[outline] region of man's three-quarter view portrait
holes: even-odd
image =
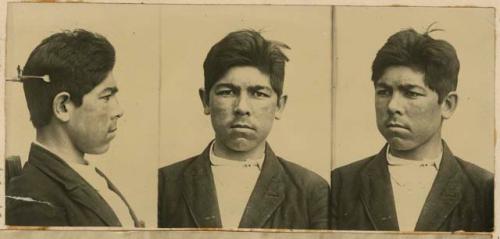
[[[443,128],[454,118],[462,103],[467,104],[468,99],[456,87],[465,81],[480,81],[485,76],[477,75],[473,78],[463,77],[459,73],[463,65],[467,71],[472,67],[462,63],[473,64],[468,60],[459,57],[460,53],[452,43],[455,39],[438,39],[440,32],[453,31],[457,28],[445,28],[437,21],[421,31],[410,28],[404,28],[392,33],[372,58],[371,71],[371,82],[365,79],[365,84],[371,84],[374,97],[375,124],[380,134],[386,141],[374,155],[347,164],[333,169],[331,176],[332,191],[331,198],[331,228],[335,230],[461,231],[484,232],[493,231],[493,208],[494,174],[476,164],[484,162],[476,157],[466,158],[455,153],[457,143],[449,144],[454,138],[443,134]],[[476,141],[463,133],[461,141],[468,145]],[[486,63],[491,59],[484,55]]]

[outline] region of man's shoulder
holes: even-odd
[[[176,178],[180,176],[181,176],[188,166],[192,164],[194,161],[200,157],[200,155],[197,155],[177,162],[160,168],[158,172],[160,177]]]
[[[14,178],[9,182],[7,194],[9,196],[14,196],[31,197],[40,198],[41,200],[50,198],[54,197],[54,193],[62,192],[62,189],[57,182],[37,168],[38,167],[33,166],[28,163],[23,169],[22,174]]]
[[[295,182],[302,184],[313,184],[328,185],[327,181],[322,177],[316,173],[311,170],[308,169],[295,163],[289,161],[277,156],[277,159],[283,167],[288,177],[293,178]]]
[[[14,178],[9,182],[8,189],[6,193],[6,223],[9,225],[53,225],[64,225],[64,208],[60,206],[68,201],[68,196],[62,186],[50,177],[34,166],[28,165],[23,168],[23,174]]]
[[[357,173],[365,167],[366,167],[366,165],[374,159],[377,154],[375,154],[370,156],[353,162],[343,166],[337,168],[332,171],[332,174],[352,174]]]
[[[455,156],[455,158],[461,167],[461,168],[469,180],[475,184],[479,185],[483,185],[486,183],[490,183],[492,184],[494,180],[494,174],[487,170],[472,163]]]

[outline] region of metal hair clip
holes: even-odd
[[[32,75],[24,75],[22,74],[22,70],[18,64],[17,69],[17,73],[18,73],[16,78],[10,78],[6,79],[6,81],[17,82],[21,82],[26,79],[40,79],[47,83],[50,83],[50,79],[49,75],[38,76]]]

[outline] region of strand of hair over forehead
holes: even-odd
[[[432,38],[429,34],[438,31],[444,31],[443,29],[433,28],[437,22],[434,22],[429,25],[424,33],[420,34],[413,29],[407,29],[402,31],[402,38],[397,33],[389,38],[386,44],[399,45],[403,47],[408,55],[404,57],[409,60],[410,66],[417,67],[421,67],[423,72],[426,72],[426,81],[433,90],[437,90],[441,100],[443,94],[456,89],[457,76],[460,65],[454,47],[446,41]],[[431,82],[430,75],[446,77],[445,78],[437,77]],[[411,36],[414,34],[424,36],[421,38]],[[428,75],[427,73],[433,73]]]
[[[436,40],[430,36],[431,33],[441,31],[445,31],[444,29],[438,28],[433,28],[438,22],[436,21],[432,23],[426,28],[426,29],[424,33],[421,33],[421,35],[426,37],[427,39]],[[403,32],[411,32],[419,34],[419,33],[412,28],[408,28],[406,29],[401,31],[400,33]],[[400,37],[396,35],[398,34],[394,34],[387,40],[388,44],[389,42],[393,42],[395,38],[399,38]],[[408,38],[405,38],[405,39],[409,45],[411,43],[413,42],[408,40],[412,39],[407,34]]]
[[[411,61],[406,62],[411,65],[416,62],[426,62],[423,58],[427,58],[429,54],[434,55],[446,55],[453,54],[455,51],[451,45],[445,41],[432,38],[429,34],[438,31],[445,31],[442,29],[434,28],[437,22],[432,22],[426,29],[425,33],[421,34],[410,28],[401,31],[391,36],[377,54],[377,59],[380,54],[386,55],[389,54],[398,59],[404,58]],[[433,63],[443,64],[447,64],[447,62],[442,62],[438,61]],[[426,52],[422,52],[422,48],[426,48]],[[419,67],[425,67],[429,64],[421,65]],[[446,58],[439,57],[434,59],[444,59]],[[423,37],[414,37],[419,35]],[[443,50],[443,48],[448,49],[450,50]],[[440,53],[436,54],[438,50]]]
[[[444,29],[438,28],[431,28],[439,22],[436,21],[432,23],[428,26],[426,30],[423,34],[423,35],[431,37],[430,36],[429,34],[433,32],[440,31],[444,31]]]
[[[442,43],[446,43],[445,45],[450,45],[441,40],[435,39],[430,36],[430,32],[431,33],[439,31],[444,31],[444,29],[438,28],[433,28],[438,22],[433,22],[426,28],[425,32],[420,34],[412,28],[405,29],[399,32],[403,34],[404,38],[402,38],[397,34],[392,35],[387,41],[386,44],[397,44],[396,42],[402,42],[405,49],[409,49],[412,50],[407,52],[414,57],[421,56],[419,57],[423,57],[427,56],[425,52],[420,52],[421,48],[409,47],[407,46],[414,46],[415,43],[419,42],[418,44],[433,44],[431,45],[437,44],[441,45]],[[421,35],[424,38],[419,38],[413,37],[413,34]],[[436,50],[434,46],[426,49],[430,51]],[[406,56],[410,59],[411,57]]]
[[[235,44],[229,44],[234,46],[238,51],[249,53],[254,53],[248,57],[255,61],[251,63],[258,65],[265,65],[269,62],[260,62],[271,60],[277,63],[283,63],[290,60],[288,58],[280,49],[291,49],[288,45],[278,41],[267,40],[261,36],[261,32],[251,29],[244,29],[239,31],[233,32],[227,35],[222,41],[226,41],[228,40],[235,41]],[[243,36],[242,38],[237,36]],[[246,35],[248,37],[243,37]]]

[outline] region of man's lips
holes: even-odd
[[[234,124],[230,126],[232,127],[230,128],[235,129],[247,129],[254,130],[256,129],[251,126],[247,124]]]
[[[117,130],[116,126],[115,128],[113,128],[107,131],[110,133],[113,133],[117,131]]]
[[[408,129],[408,127],[407,127],[403,124],[396,122],[390,122],[386,124],[387,129],[388,128],[403,129]]]

